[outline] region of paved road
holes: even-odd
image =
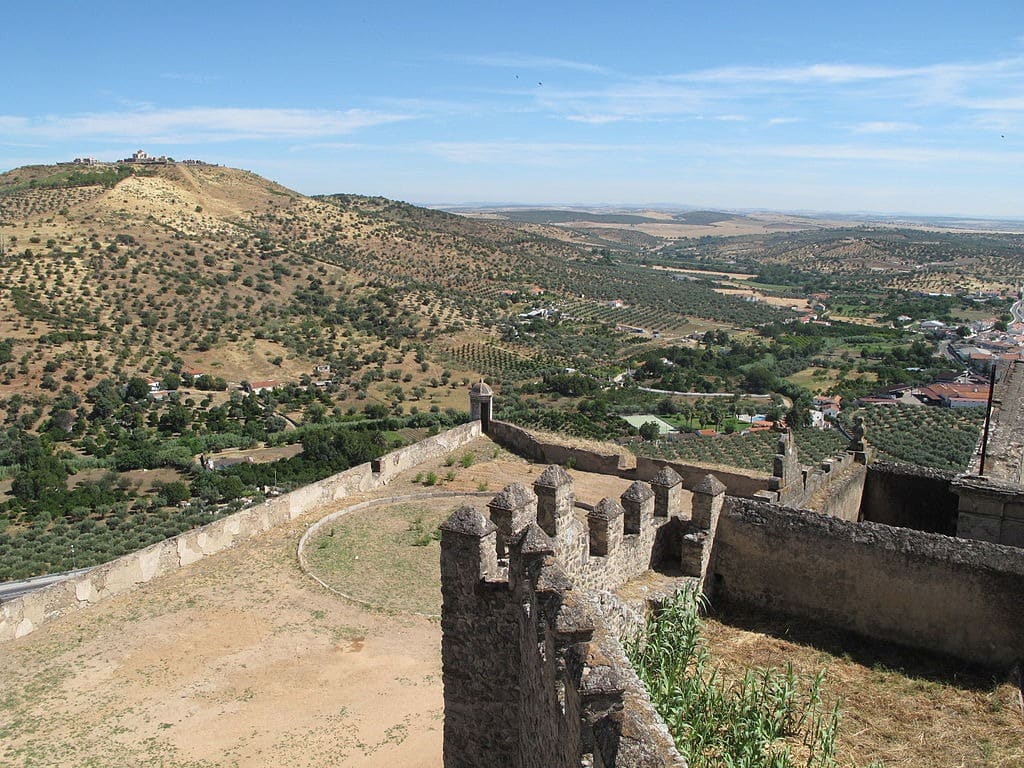
[[[89,567],[72,571],[35,577],[26,580],[0,583],[0,602],[7,601],[43,588],[51,584],[56,583],[86,572],[90,570]]]
[[[1019,299],[1010,307],[1010,312],[1014,323],[1024,323],[1024,304],[1024,299]]]
[[[638,390],[658,394],[665,394],[679,396],[714,398],[731,398],[735,396],[734,393],[704,392],[689,392],[673,391],[644,387],[637,387]],[[771,396],[766,394],[752,394],[740,393],[739,396],[745,399],[770,399]]]

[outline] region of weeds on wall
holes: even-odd
[[[715,666],[701,634],[702,624],[699,614],[702,599],[692,592],[682,592],[649,619],[643,631],[625,642],[626,653],[648,691],[654,705],[670,729],[679,750],[692,768],[727,766],[734,768],[828,768],[836,765],[835,752],[840,717],[838,703],[830,706],[822,698],[823,671],[810,679],[795,674],[793,667],[749,669],[738,683],[729,685]]]

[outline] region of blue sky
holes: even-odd
[[[305,193],[344,192],[381,195],[416,202],[497,202],[597,204],[674,203],[712,207],[951,214],[1024,217],[1024,4],[1020,1],[849,2],[443,3],[181,2],[160,4],[105,2],[10,3],[0,23],[0,45],[6,72],[0,80],[0,169],[89,155],[114,160],[138,149],[250,169]]]

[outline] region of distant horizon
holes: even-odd
[[[172,154],[140,148],[152,157],[166,156],[173,159],[175,164],[184,164],[188,160],[199,160],[208,165],[253,173],[308,197],[341,194],[384,197],[422,207],[443,210],[463,208],[470,209],[494,209],[509,208],[585,210],[608,209],[628,211],[652,210],[673,211],[707,211],[740,214],[765,214],[817,218],[838,218],[857,217],[888,219],[973,221],[982,221],[995,223],[1024,224],[1024,212],[1019,216],[986,214],[869,210],[843,210],[780,208],[759,205],[749,206],[731,206],[708,203],[640,202],[496,201],[435,201],[396,197],[380,193],[349,190],[338,190],[327,192],[307,192],[283,181],[271,178],[253,168],[238,167],[206,158],[182,157],[176,158]],[[9,168],[0,169],[0,173],[6,173],[23,167],[69,165],[77,158],[92,158],[99,164],[113,165],[121,163],[137,150],[125,153],[125,158],[106,159],[80,153],[71,158],[29,163]]]
[[[758,206],[748,207],[732,207],[707,204],[655,202],[643,203],[594,202],[584,203],[552,202],[488,202],[463,201],[441,202],[408,200],[407,202],[417,206],[440,209],[459,208],[478,209],[482,210],[508,208],[585,210],[608,209],[627,211],[656,210],[667,211],[703,211],[742,214],[765,214],[814,217],[852,217],[856,216],[889,218],[971,220],[1014,223],[1024,223],[1024,214],[1015,217],[1005,216],[897,211],[785,209]],[[321,194],[345,194],[341,193],[316,193]]]

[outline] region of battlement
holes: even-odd
[[[503,574],[496,561],[497,528],[478,511],[464,506],[442,526],[442,648],[445,695],[444,761],[448,768],[494,765],[576,768],[581,765],[685,767],[664,724],[656,714],[642,686],[630,670],[616,637],[602,622],[591,597],[576,588],[554,554],[554,544],[534,521],[510,540],[508,568]]]
[[[506,487],[488,503],[490,518],[468,505],[455,511],[441,527],[442,617],[445,706],[445,767],[493,765],[540,766],[685,766],[620,647],[621,617],[608,607],[617,601],[608,593],[636,576],[665,564],[699,578],[708,562],[708,535],[700,536],[699,525],[715,525],[725,498],[725,486],[710,476],[694,494],[690,509],[682,503],[679,476],[668,470],[655,486],[636,481],[617,499],[605,498],[592,507],[576,506],[572,477],[556,464],[544,469],[530,490],[520,483]]]
[[[787,506],[813,508],[825,514],[855,521],[859,518],[860,501],[867,473],[867,465],[871,462],[872,450],[863,437],[862,429],[847,449],[812,466],[802,466],[794,439],[790,432],[780,433],[773,462],[773,470],[768,489],[753,494],[754,498]]]

